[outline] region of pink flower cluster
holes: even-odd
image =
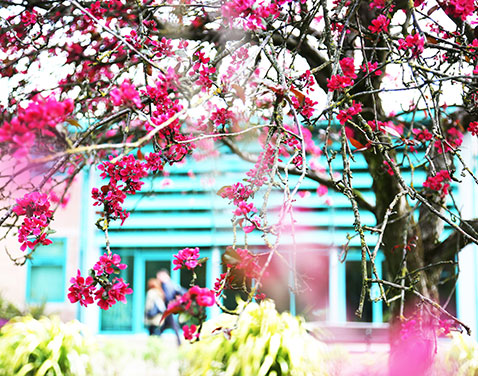
[[[435,141],[434,145],[438,152],[438,153],[442,153],[451,151],[455,149],[461,145],[463,141],[463,135],[457,128],[453,127],[448,130],[446,135],[446,139],[444,141],[438,140]]]
[[[385,6],[385,0],[372,0],[369,5],[370,9],[376,8],[379,9],[383,9]]]
[[[113,156],[109,157],[110,161],[105,161],[97,167],[103,172],[99,175],[104,179],[109,177],[109,183],[101,187],[101,190],[94,188],[92,190],[92,197],[96,200],[94,204],[96,206],[103,205],[106,215],[114,219],[122,219],[122,225],[129,214],[122,208],[121,204],[123,204],[127,194],[134,194],[141,189],[144,183],[140,180],[147,176],[147,170],[151,161],[155,163],[156,159],[150,156],[146,163],[136,160],[133,154],[123,156],[120,160],[114,160]],[[156,163],[151,168],[157,168]]]
[[[93,277],[89,276],[85,279],[81,274],[80,270],[77,271],[77,276],[70,279],[70,283],[73,284],[69,287],[69,291],[68,297],[71,303],[75,303],[79,301],[81,305],[85,307],[90,304],[94,302],[93,296],[95,288],[94,283]]]
[[[199,336],[198,328],[196,325],[192,324],[190,326],[186,325],[185,325],[182,327],[183,333],[185,339],[191,341],[196,339],[200,337]]]
[[[337,118],[342,126],[343,125],[347,122],[347,121],[352,119],[353,118],[351,117],[356,115],[362,111],[362,105],[360,102],[356,103],[353,99],[352,104],[352,106],[346,109],[339,111],[339,115],[338,113]]]
[[[274,160],[274,148],[267,144],[266,150],[260,153],[258,160],[252,169],[245,174],[249,177],[246,179],[252,186],[260,187],[268,181],[268,177],[266,176],[270,173]]]
[[[30,103],[24,108],[18,105],[17,115],[9,121],[4,121],[0,128],[0,142],[9,145],[14,151],[14,157],[19,158],[26,156],[35,143],[38,136],[54,136],[53,130],[59,124],[64,122],[74,109],[73,101],[70,98],[62,102],[57,101],[53,96],[44,98],[37,94]]]
[[[345,76],[350,78],[353,79],[357,78],[357,74],[356,76],[355,71],[354,59],[350,57],[345,57],[339,61],[340,66],[344,75]]]
[[[350,77],[338,75],[334,75],[329,79],[327,79],[327,87],[329,91],[340,91],[347,87],[352,86],[354,82]]]
[[[445,12],[449,15],[454,17],[458,17],[465,21],[467,17],[476,11],[476,0],[445,0],[444,2],[445,8]]]
[[[337,90],[340,91],[347,87],[354,85],[354,79],[358,77],[355,72],[355,67],[353,58],[346,57],[339,61],[339,63],[343,73],[343,76],[339,75],[334,75],[329,79],[327,79],[327,86],[329,91],[333,91]]]
[[[105,161],[97,167],[103,172],[99,175],[104,179],[109,178],[109,183],[99,188],[92,188],[92,197],[96,200],[94,204],[96,206],[103,205],[105,213],[113,219],[121,219],[123,224],[125,219],[130,215],[121,207],[127,194],[134,194],[141,189],[143,184],[142,179],[148,175],[148,170],[153,171],[162,171],[164,162],[160,153],[150,153],[145,158],[146,162],[140,162],[132,154],[126,155],[117,160],[113,156],[109,156],[109,161]]]
[[[388,27],[390,23],[390,19],[386,17],[387,16],[381,14],[375,19],[371,21],[372,25],[369,25],[368,28],[372,33],[376,33],[377,34],[381,32],[388,32]]]
[[[297,97],[294,96],[290,98],[295,109],[299,111],[305,118],[310,119],[313,115],[315,110],[314,107],[318,102],[312,100],[308,97],[303,96],[303,100],[300,101]]]
[[[241,26],[245,29],[248,30],[266,29],[266,21],[269,17],[273,19],[279,17],[279,8],[275,2],[267,4],[263,2],[259,2],[252,0],[232,0],[224,3],[221,8],[221,12],[224,20],[231,27],[236,25]]]
[[[415,139],[423,143],[424,143],[431,140],[433,137],[432,133],[431,133],[426,129],[416,129],[416,128],[412,130],[412,134],[413,133]]]
[[[45,232],[52,217],[53,213],[50,209],[50,203],[47,195],[37,192],[33,192],[23,196],[23,198],[16,200],[17,204],[11,209],[19,216],[25,216],[21,226],[18,232],[18,240],[21,244],[21,250],[25,251],[27,247],[33,249],[39,244],[48,245],[53,242],[45,237],[48,235]]]
[[[256,213],[257,211],[253,203],[247,203],[244,201],[240,201],[237,206],[236,210],[234,211],[234,215],[239,216],[248,216],[248,214],[252,213]]]
[[[468,131],[474,136],[477,136],[478,134],[478,121],[474,121],[476,122],[470,122],[468,127]]]
[[[445,197],[448,194],[450,185],[449,182],[451,178],[447,170],[442,170],[434,176],[429,176],[423,184],[423,186],[431,190],[436,191],[441,193],[441,197]]]
[[[164,312],[162,320],[171,314],[176,314],[183,313],[185,314],[194,320],[202,322],[206,319],[205,311],[205,307],[213,306],[216,303],[214,291],[207,288],[201,288],[197,286],[192,286],[184,295],[176,297],[177,298],[169,303],[166,311]],[[189,327],[187,326],[183,326],[183,330],[185,339],[190,340],[199,337],[199,328],[194,324]]]
[[[242,183],[238,182],[231,186],[227,186],[220,190],[219,194],[223,198],[227,198],[231,200],[235,205],[238,205],[240,201],[247,200],[253,193],[252,189],[248,186],[244,186]]]
[[[233,112],[225,108],[217,108],[217,110],[213,111],[211,114],[211,121],[214,123],[215,127],[219,127],[224,126],[229,123],[229,124],[233,124],[235,121],[235,116]]]
[[[360,68],[362,71],[368,74],[372,73],[376,76],[380,76],[382,73],[382,71],[378,69],[378,64],[377,62],[371,63],[372,62],[367,62],[367,65],[363,64]]]
[[[261,268],[258,262],[257,256],[252,254],[251,252],[246,249],[236,248],[235,250],[237,254],[240,258],[240,260],[237,264],[233,265],[228,265],[229,267],[234,268],[238,270],[244,270],[246,277],[253,278],[257,278],[260,274]]]
[[[315,79],[310,70],[306,70],[299,78],[300,86],[308,92],[310,91],[314,91]]]
[[[192,249],[190,248],[186,248],[179,251],[174,257],[173,263],[175,266],[172,270],[177,270],[185,267],[190,270],[194,269],[199,265],[198,261],[199,257],[199,249],[200,248],[196,247]]]
[[[227,273],[222,273],[216,280],[214,286],[214,291],[216,296],[220,296],[223,290],[229,288],[234,278],[233,277],[229,272],[225,272]]]
[[[134,104],[138,108],[142,107],[141,99],[140,98],[139,93],[136,89],[133,84],[131,84],[129,80],[125,80],[118,88],[113,89],[110,93],[113,105],[117,106],[126,105],[130,106]]]
[[[174,50],[172,45],[172,41],[173,40],[162,37],[159,41],[153,40],[152,38],[151,43],[153,47],[153,52],[155,52],[155,56],[158,57],[167,57],[174,56]]]
[[[209,65],[210,58],[205,56],[205,53],[202,51],[197,51],[194,55],[196,59],[195,63],[193,64],[191,72],[189,74],[190,76],[194,76],[198,73],[198,77],[196,81],[196,84],[201,87],[201,91],[205,92],[212,87],[213,82],[210,76],[216,73],[216,68]]]
[[[119,270],[123,270],[127,268],[126,264],[121,264],[121,257],[117,254],[109,255],[105,253],[100,258],[98,262],[94,265],[93,269],[98,277],[105,274],[111,275]]]
[[[38,14],[35,10],[32,10],[32,12],[30,12],[27,10],[25,10],[21,15],[21,23],[22,23],[24,27],[28,27],[29,25],[33,25],[36,23]]]
[[[116,277],[110,277],[115,274],[118,274],[128,266],[121,264],[121,259],[119,255],[115,254],[108,254],[104,253],[90,272],[91,275],[85,278],[83,278],[79,269],[76,277],[71,278],[68,296],[71,303],[80,302],[80,305],[85,306],[92,304],[96,299],[98,307],[107,310],[118,301],[126,303],[126,295],[132,294],[132,290],[129,286],[122,278]]]
[[[164,312],[162,320],[171,314],[175,314],[184,313],[196,320],[203,321],[205,320],[205,307],[209,307],[214,305],[216,301],[214,291],[207,288],[201,288],[195,285],[190,288],[184,295],[176,297],[177,298],[169,303],[166,311]],[[191,327],[184,333],[186,334],[185,339],[191,339],[194,332],[197,339],[199,336],[199,331],[197,334],[195,329]]]
[[[419,34],[415,34],[413,35],[409,35],[404,39],[399,39],[398,41],[399,45],[398,49],[401,50],[407,50],[411,49],[412,57],[417,57],[423,52],[424,48],[424,38],[419,36]]]
[[[184,108],[177,98],[177,88],[179,84],[179,77],[173,68],[169,68],[165,73],[161,73],[154,86],[148,85],[143,93],[150,98],[154,107],[151,118],[152,125],[147,122],[145,130],[150,131],[154,129],[153,125],[159,126],[169,120]],[[158,150],[161,149],[161,157],[166,164],[166,162],[173,163],[182,160],[194,147],[193,143],[178,144],[177,142],[188,139],[180,130],[181,124],[177,118],[166,127],[156,134],[155,141]]]

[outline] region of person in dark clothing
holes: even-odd
[[[158,280],[161,284],[164,294],[164,298],[166,306],[167,307],[170,301],[175,300],[178,295],[183,295],[186,291],[185,289],[178,285],[174,283],[171,279],[168,270],[163,269],[158,271],[156,276]],[[178,344],[182,343],[181,342],[181,338],[179,333],[180,329],[178,323],[173,315],[167,316],[159,330],[161,334],[165,329],[169,328],[173,329],[177,338]]]

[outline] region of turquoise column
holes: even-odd
[[[372,300],[380,297],[380,287],[376,283],[371,286],[372,310],[372,323],[383,323],[383,303],[381,300],[376,302]],[[381,253],[378,253],[375,261],[375,265],[377,272],[378,278],[381,279],[382,277],[382,265],[384,257]]]

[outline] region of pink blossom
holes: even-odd
[[[447,196],[450,185],[448,182],[452,179],[451,178],[447,170],[441,170],[434,176],[429,176],[423,184],[423,186],[431,190],[436,191],[441,193],[441,197]]]
[[[193,340],[198,338],[199,337],[199,333],[197,331],[197,326],[193,324],[189,325],[191,326],[185,325],[182,327],[184,338],[187,340]]]
[[[409,35],[404,39],[400,39],[398,40],[399,46],[399,50],[406,50],[410,49],[412,54],[412,57],[417,57],[423,52],[424,48],[424,38],[419,36],[419,34],[415,34],[413,35]]]
[[[319,185],[317,188],[316,192],[319,197],[325,196],[328,192],[328,188],[324,185]]]
[[[22,23],[24,27],[26,27],[30,25],[34,25],[36,22],[38,13],[34,10],[31,11],[33,12],[29,12],[28,10],[25,10],[21,15],[21,23]]]
[[[133,290],[129,286],[129,284],[125,283],[122,278],[114,278],[112,282],[104,285],[99,288],[94,294],[97,301],[97,305],[102,309],[107,310],[119,301],[125,303],[126,303],[126,299],[125,295],[132,294]]]
[[[390,23],[390,21],[387,17],[383,15],[379,15],[377,18],[371,21],[372,25],[368,26],[368,29],[373,33],[377,33],[377,34],[383,31],[384,32],[388,32],[388,27]]]
[[[85,307],[89,304],[91,304],[94,302],[93,297],[94,287],[93,283],[94,281],[92,277],[88,276],[86,279],[81,276],[80,269],[77,272],[77,277],[71,278],[70,283],[73,284],[69,287],[69,291],[68,298],[72,304],[79,301],[81,305]]]
[[[130,215],[121,207],[127,194],[134,194],[141,189],[143,183],[141,179],[147,176],[147,167],[153,171],[162,169],[162,164],[158,160],[160,157],[156,154],[150,154],[147,158],[147,163],[138,161],[132,154],[123,156],[120,160],[115,160],[113,156],[109,156],[109,161],[103,161],[97,168],[103,172],[99,175],[104,179],[109,178],[109,184],[101,186],[101,190],[94,188],[92,190],[92,197],[96,200],[93,205],[97,206],[103,205],[105,213],[114,219],[121,219],[123,224],[124,220]]]
[[[313,101],[308,97],[304,97],[302,101],[300,101],[294,96],[290,98],[295,109],[297,109],[305,118],[309,119],[313,116],[314,110],[314,106],[319,102]]]
[[[176,265],[172,270],[178,270],[185,266],[187,269],[191,270],[195,268],[200,264],[198,264],[199,254],[199,248],[197,247],[192,249],[190,248],[186,248],[179,251],[178,254],[174,255],[175,260],[173,260],[173,264]]]
[[[416,128],[412,130],[412,132],[416,140],[417,139],[419,141],[425,143],[423,142],[430,141],[433,137],[433,135],[426,129],[416,129]]]
[[[246,277],[256,278],[260,275],[261,269],[258,263],[257,256],[252,254],[248,249],[236,248],[235,250],[240,258],[240,262],[234,266],[239,270],[244,270]]]
[[[277,18],[279,15],[279,8],[276,4],[272,2],[268,4],[264,3],[259,3],[252,0],[231,0],[226,2],[221,6],[221,11],[224,21],[229,24],[229,26],[239,25],[248,30],[266,29],[267,18]]]
[[[339,111],[339,115],[338,113],[337,118],[342,126],[343,125],[347,122],[347,121],[352,119],[353,118],[351,117],[356,115],[362,111],[362,105],[360,102],[356,103],[353,99],[352,104],[352,106],[346,109]]]
[[[21,250],[25,251],[27,247],[33,250],[38,244],[47,245],[52,244],[52,241],[46,238],[46,234],[45,231],[51,220],[53,213],[50,209],[50,203],[47,195],[37,192],[33,192],[24,195],[22,198],[16,200],[17,204],[12,209],[17,216],[25,216],[18,232],[18,240],[21,244]],[[33,241],[30,238],[35,237]]]
[[[383,9],[385,6],[385,0],[372,0],[369,5],[370,9],[376,8],[379,9]]]
[[[109,296],[113,299],[118,302],[126,303],[126,295],[131,294],[132,294],[133,290],[129,287],[129,284],[124,282],[125,281],[121,278],[115,278],[113,284],[108,292]]]
[[[260,153],[258,160],[252,169],[245,174],[248,176],[247,181],[252,185],[258,187],[262,186],[262,185],[269,180],[267,176],[270,172],[273,164],[274,158],[274,149],[270,145],[266,145],[266,150]]]
[[[350,78],[353,79],[357,78],[357,74],[356,76],[355,71],[354,59],[350,57],[346,57],[339,61],[340,66],[344,75],[345,76]]]
[[[110,275],[114,273],[119,273],[120,270],[124,270],[127,266],[125,264],[121,264],[121,257],[117,254],[110,254],[104,253],[100,258],[98,262],[92,268],[96,271],[96,275],[100,276],[101,275],[106,274]]]
[[[329,91],[333,91],[337,90],[340,91],[347,87],[352,86],[354,82],[351,78],[347,76],[334,75],[329,79],[327,79],[327,86]]]
[[[212,306],[215,304],[215,296],[214,291],[211,290],[207,288],[198,288],[197,290],[196,301],[199,306],[207,307]],[[193,294],[191,291],[191,295]]]
[[[473,136],[477,136],[478,134],[478,121],[474,121],[469,123],[468,130]]]
[[[64,122],[74,109],[73,101],[70,99],[60,102],[51,96],[45,98],[37,94],[26,107],[18,106],[17,113],[10,121],[5,121],[0,126],[0,142],[10,145],[14,157],[21,158],[28,155],[38,137],[43,136],[54,136],[53,131],[57,125]]]
[[[257,211],[253,203],[249,203],[249,204],[244,201],[240,201],[237,206],[236,210],[234,211],[234,215],[239,216],[246,216],[250,213],[256,213]]]
[[[205,92],[212,87],[213,82],[211,76],[216,73],[216,68],[209,65],[210,58],[205,56],[205,53],[202,51],[197,51],[194,55],[197,61],[193,64],[191,72],[188,74],[191,76],[197,77],[196,84],[201,87],[201,91]]]
[[[142,106],[141,100],[138,92],[135,87],[131,84],[129,80],[125,80],[118,88],[113,89],[110,93],[113,105],[117,106],[124,105],[129,105],[134,104],[137,108],[141,108]]]
[[[377,62],[371,63],[372,62],[367,62],[367,65],[364,64],[360,67],[363,72],[368,73],[366,74],[372,73],[377,76],[380,76],[382,73],[382,71],[378,69],[378,64]]]
[[[213,122],[216,127],[225,126],[226,124],[230,124],[235,122],[235,116],[233,112],[225,108],[221,108],[211,113],[211,121]]]
[[[246,200],[252,195],[253,191],[249,186],[245,186],[239,182],[229,186],[223,187],[218,193],[221,197],[225,198],[229,198],[237,206],[241,201]]]
[[[446,13],[454,17],[458,17],[465,21],[467,17],[473,13],[476,9],[475,0],[445,0],[444,3],[445,9],[445,13]]]
[[[435,141],[434,145],[438,152],[441,153],[448,152],[458,147],[462,144],[463,140],[463,134],[456,128],[450,128],[447,132],[445,141],[437,140]]]

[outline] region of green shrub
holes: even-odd
[[[264,301],[260,305],[253,303],[249,304],[239,318],[229,315],[221,315],[217,321],[207,322],[200,341],[189,345],[184,345],[182,349],[185,360],[181,366],[181,374],[187,376],[214,375],[234,376],[299,375],[321,375],[326,374],[324,356],[326,349],[325,345],[318,341],[307,333],[301,320],[287,313],[278,314],[272,301]],[[230,333],[213,329],[220,328],[231,328],[236,326]]]
[[[15,317],[29,315],[36,319],[38,319],[43,316],[45,316],[45,311],[46,303],[42,303],[37,305],[28,305],[25,310],[22,310],[12,303],[3,297],[0,292],[0,319],[4,319],[9,320]]]
[[[62,323],[57,317],[51,318],[44,317],[38,320],[28,316],[14,318],[0,330],[0,376],[45,376],[57,376],[61,375],[68,376],[80,376],[93,374],[89,356],[92,350],[92,343],[82,332],[82,325],[76,321]]]
[[[17,307],[13,304],[7,300],[0,294],[0,318],[9,320],[13,318],[13,317],[20,316],[22,315],[22,311]]]
[[[442,371],[440,375],[471,376],[478,376],[478,343],[470,337],[466,335],[454,332],[452,335],[452,342],[445,356],[445,360],[444,364],[440,364]],[[447,372],[444,372],[444,367]]]

